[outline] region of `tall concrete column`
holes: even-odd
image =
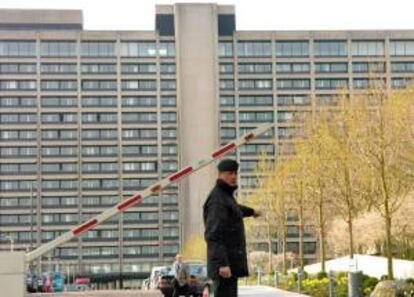
[[[217,54],[218,40],[218,22],[217,5],[213,4],[174,4],[177,71],[177,93],[179,109],[179,143],[181,159],[181,165],[185,165],[210,153],[217,147],[218,143],[218,58]],[[181,185],[182,189],[180,197],[183,223],[183,243],[193,235],[201,234],[204,230],[202,216],[202,206],[216,179],[216,168],[212,165],[184,179]]]

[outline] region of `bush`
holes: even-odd
[[[374,277],[370,277],[365,275],[363,275],[363,279],[362,281],[363,287],[363,291],[365,296],[369,296],[372,291],[373,291],[375,287],[378,283],[379,281],[378,279]]]
[[[318,278],[310,278],[303,280],[301,284],[302,286],[302,292],[310,296],[317,297],[323,297],[328,296],[328,285],[329,281],[328,278],[316,279]]]
[[[317,279],[320,280],[324,278],[328,278],[328,274],[325,272],[321,272],[323,271],[319,272],[318,272],[316,276]]]

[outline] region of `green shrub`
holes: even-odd
[[[323,271],[319,272],[318,272],[316,276],[317,279],[320,280],[324,278],[328,278],[328,274],[325,272],[321,272]]]
[[[328,278],[316,279],[318,278],[310,278],[303,280],[301,284],[302,286],[302,292],[305,294],[315,297],[323,297],[328,296],[328,285],[329,281]]]

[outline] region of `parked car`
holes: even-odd
[[[158,285],[160,278],[161,275],[165,275],[169,273],[171,271],[171,267],[169,266],[156,266],[152,268],[149,280],[149,288],[150,290],[154,289],[158,289]]]
[[[203,262],[199,261],[183,261],[188,266],[190,275],[189,286],[190,295],[196,297],[211,297],[211,292],[212,282],[207,276],[207,267]],[[169,273],[161,275],[160,278],[158,287],[164,295],[166,297],[172,296],[173,290],[174,273],[172,267]]]

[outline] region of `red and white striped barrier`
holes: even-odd
[[[95,217],[90,219],[78,226],[63,234],[51,241],[26,254],[26,262],[32,261],[53,249],[61,245],[87,231],[102,223],[113,216],[128,209],[128,208],[139,203],[145,198],[159,192],[160,191],[171,183],[176,182],[185,176],[193,173],[225,155],[239,146],[248,142],[264,132],[275,124],[271,123],[269,124],[264,124],[235,140],[219,148],[208,156],[193,163],[177,172],[172,174],[144,190],[135,194],[103,212]]]

